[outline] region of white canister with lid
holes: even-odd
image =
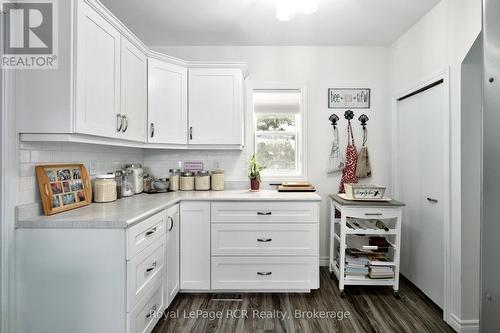
[[[112,202],[117,200],[117,185],[114,174],[105,174],[96,176],[94,183],[94,202],[101,203]]]
[[[194,173],[185,171],[181,173],[180,178],[180,190],[183,191],[190,191],[194,190]]]
[[[138,194],[143,192],[143,172],[142,165],[140,164],[128,164],[127,166],[126,164],[126,169],[132,171],[132,186],[134,194]]]
[[[203,171],[198,171],[195,178],[195,189],[198,191],[205,191],[210,190],[210,173],[211,172],[202,170]]]
[[[211,189],[215,191],[220,191],[224,190],[225,186],[224,173],[224,171],[220,169],[215,169],[217,170],[212,171],[211,180]]]
[[[179,190],[179,186],[181,170],[179,169],[170,169],[169,172],[170,176],[169,181],[169,190],[172,191],[177,191]]]

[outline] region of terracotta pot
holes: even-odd
[[[256,179],[252,179],[250,180],[251,190],[258,191],[260,186],[260,182]]]

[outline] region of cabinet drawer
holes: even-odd
[[[314,202],[263,202],[214,202],[211,206],[211,219],[213,223],[235,223],[240,222],[263,223],[269,222],[284,223],[317,223],[319,220],[319,208],[318,203]]]
[[[165,287],[163,283],[162,284],[160,279],[153,287],[151,292],[137,304],[133,311],[127,314],[127,333],[148,333],[152,331],[158,321],[161,317],[160,313],[164,310],[165,304],[165,300],[164,296],[165,292]]]
[[[163,274],[165,270],[166,239],[161,239],[154,243],[128,262],[127,263],[127,311],[130,311],[141,298],[150,291],[151,287]]]
[[[401,212],[401,208],[399,207],[391,209],[385,208],[380,208],[375,207],[371,208],[348,208],[343,210],[347,218],[348,217],[364,219],[388,219],[397,218]]]
[[[241,256],[250,255],[292,255],[313,256],[318,255],[318,224],[212,224],[211,229],[211,239],[212,255],[226,256],[237,255]]]
[[[162,237],[166,232],[166,222],[167,218],[166,211],[162,211],[154,215],[128,229],[127,230],[127,260],[132,258],[147,247]]]
[[[317,258],[306,257],[288,258],[242,258],[212,257],[212,289],[217,290],[252,290],[256,291],[269,290],[307,290],[319,288],[319,263]]]

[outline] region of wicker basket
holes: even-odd
[[[386,187],[375,185],[369,185],[348,183],[345,186],[346,197],[349,199],[360,200],[374,200],[383,199],[385,193]]]

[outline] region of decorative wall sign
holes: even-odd
[[[43,210],[45,215],[49,215],[88,205],[91,203],[92,192],[87,171],[83,164],[60,164],[58,165],[42,165],[36,166],[36,172],[38,180],[40,196],[42,201]]]
[[[329,88],[328,91],[328,108],[338,108],[343,109],[347,108],[356,109],[365,109],[370,108],[371,89],[367,88]]]

